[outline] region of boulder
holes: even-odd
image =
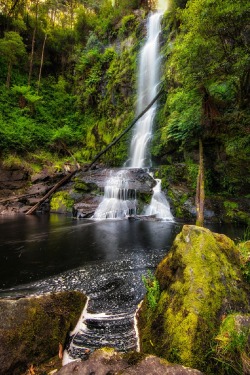
[[[63,346],[69,331],[73,329],[77,322],[86,302],[86,298],[81,292],[58,292],[60,293],[49,294],[36,297],[21,298],[17,300],[5,299],[0,299],[0,374],[11,375],[17,375],[23,373],[30,364],[37,365],[46,361],[54,356],[58,353],[59,343]]]
[[[218,373],[213,368],[214,364],[211,352],[211,346],[215,345],[215,338],[218,333],[221,321],[230,311],[249,313],[249,292],[242,279],[240,269],[239,253],[233,241],[224,235],[213,233],[207,229],[190,225],[184,225],[182,231],[176,238],[169,253],[157,267],[153,286],[148,288],[147,294],[138,313],[138,324],[142,351],[163,357],[170,361],[199,369],[211,374]],[[156,303],[152,305],[153,297],[154,292],[157,297]],[[154,287],[158,282],[158,288]]]
[[[109,374],[132,375],[143,375],[147,374],[154,375],[162,374],[167,375],[203,375],[200,371],[184,367],[180,365],[173,365],[164,360],[151,355],[144,355],[134,352],[123,354],[115,352],[113,349],[103,348],[92,353],[86,361],[74,361],[62,367],[55,375],[88,375],[92,374],[105,375]]]

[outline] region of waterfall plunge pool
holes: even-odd
[[[86,267],[93,268],[93,275],[89,275],[93,279],[97,265],[129,261],[134,264],[134,268],[139,267],[146,260],[150,261],[153,256],[158,263],[168,251],[176,235],[181,229],[182,223],[159,221],[151,221],[109,220],[97,221],[89,219],[76,220],[64,215],[52,214],[48,215],[33,215],[0,216],[0,296],[4,289],[10,288],[14,289],[22,284],[30,283],[63,273],[63,272]],[[213,231],[226,234],[233,239],[240,238],[243,234],[244,228],[237,227],[231,224],[223,225],[211,224],[206,226]],[[147,266],[153,269],[156,265],[155,261]],[[116,271],[123,272],[122,267]]]
[[[50,214],[46,215],[0,217],[0,297],[17,297],[66,290],[78,290],[87,294],[89,298],[86,317],[78,334],[74,335],[74,342],[70,344],[69,354],[72,359],[82,358],[85,348],[93,349],[103,346],[110,346],[122,351],[136,349],[137,341],[134,328],[134,313],[145,292],[142,280],[142,275],[146,275],[149,270],[153,270],[169,250],[176,235],[181,230],[182,224],[168,221],[149,221],[111,220],[96,221],[88,219],[77,220],[63,215]],[[233,239],[242,235],[243,229],[230,225],[224,226],[217,225],[209,228],[215,231],[226,234]]]

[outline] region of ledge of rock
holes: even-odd
[[[15,375],[22,374],[27,368],[31,364],[37,365],[44,362],[58,354],[59,344],[63,346],[69,331],[73,329],[77,322],[86,302],[86,298],[81,292],[62,292],[34,297],[21,298],[17,300],[5,299],[0,299],[0,374],[11,375]]]
[[[128,375],[146,375],[144,374],[157,375],[161,374],[168,375],[203,375],[200,371],[179,365],[173,365],[164,360],[151,355],[144,355],[134,352],[123,354],[115,352],[113,349],[105,348],[94,351],[86,361],[74,361],[62,367],[55,375],[88,375],[92,374],[101,375],[113,374]]]
[[[124,175],[129,189],[133,189],[142,193],[148,193],[152,192],[152,189],[155,185],[155,181],[145,170],[141,169],[134,169],[124,169]],[[87,172],[81,172],[77,174],[78,179],[82,179],[85,183],[97,185],[99,188],[104,188],[108,179],[115,175],[118,171],[121,172],[121,169],[98,169],[94,170],[91,170]]]

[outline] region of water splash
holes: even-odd
[[[154,215],[157,217],[155,218],[160,218],[167,221],[174,221],[173,215],[171,213],[169,204],[164,194],[161,190],[161,181],[160,179],[156,179],[156,185],[153,190],[153,195],[149,206],[147,207],[146,211],[146,215]]]

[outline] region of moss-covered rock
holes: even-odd
[[[74,204],[74,200],[71,197],[68,191],[59,191],[54,194],[53,195],[50,201],[50,211],[53,212],[60,213],[64,213],[71,212]]]
[[[241,280],[239,253],[233,241],[224,235],[213,233],[207,229],[194,226],[185,225],[181,233],[177,236],[169,253],[158,266],[156,272],[156,277],[160,285],[161,294],[156,308],[152,310],[149,306],[147,296],[144,300],[138,315],[141,344],[142,351],[162,356],[172,362],[176,362],[215,374],[210,369],[213,365],[211,357],[211,344],[218,332],[222,316],[234,311],[245,312],[249,311],[247,288]]]
[[[37,365],[46,361],[54,356],[58,353],[59,343],[64,345],[67,335],[75,326],[86,302],[86,298],[81,292],[59,292],[61,293],[50,294],[37,297],[23,298],[16,300],[4,299],[0,300],[0,374],[11,375],[17,375],[23,373],[27,368],[29,364]]]

